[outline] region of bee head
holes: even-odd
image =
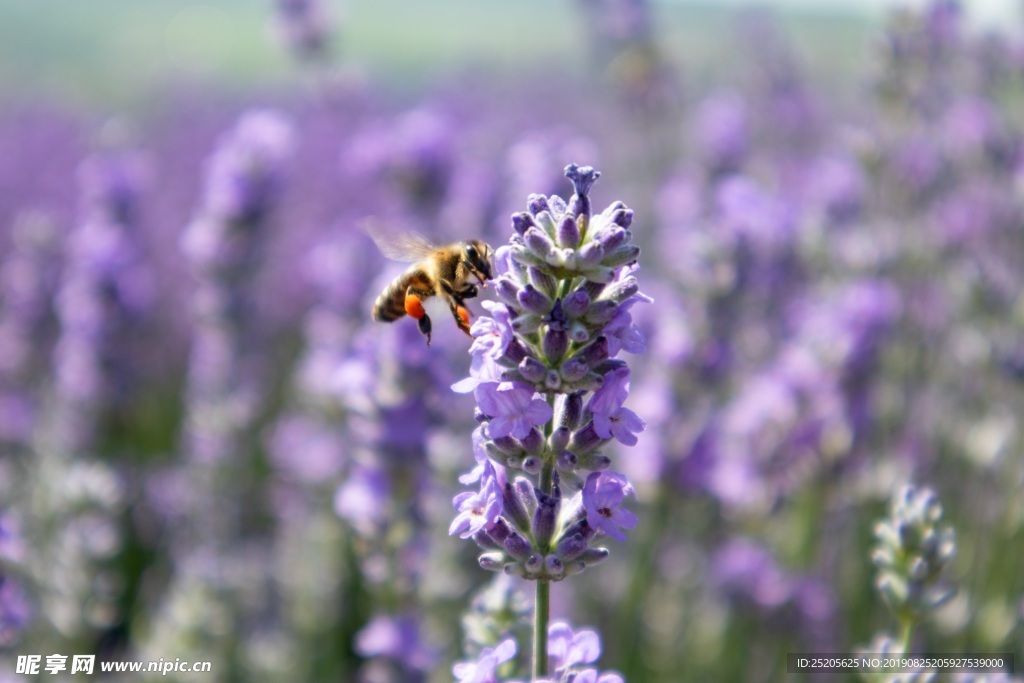
[[[491,247],[483,241],[474,239],[463,242],[463,259],[473,275],[482,283],[493,278],[490,261],[492,253]]]

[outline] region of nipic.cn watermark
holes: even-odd
[[[96,655],[67,655],[57,654],[45,655],[17,655],[15,674],[38,675],[45,673],[53,675],[61,673],[93,675],[97,671]],[[208,661],[198,661],[166,660],[162,659],[152,661],[110,661],[98,662],[98,672],[147,673],[158,673],[165,675],[172,673],[210,673],[213,665]]]

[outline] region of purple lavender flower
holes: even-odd
[[[490,438],[496,439],[511,435],[518,439],[524,439],[531,431],[532,427],[545,424],[552,418],[552,408],[542,398],[538,398],[533,388],[525,384],[516,382],[504,383],[485,383],[478,386],[475,394],[482,412],[489,417],[487,433]]]
[[[594,429],[601,439],[615,438],[621,443],[628,446],[636,445],[638,440],[636,434],[644,430],[647,424],[632,411],[622,406],[629,394],[630,371],[628,367],[622,367],[608,373],[604,378],[604,382],[598,390],[594,392],[588,407],[593,416]]]
[[[401,664],[402,668],[420,672],[428,671],[437,659],[436,653],[423,639],[422,627],[419,620],[414,614],[390,615],[381,614],[375,617],[356,635],[355,650],[361,656],[367,658],[386,657]]]
[[[485,648],[475,662],[461,662],[453,665],[453,674],[458,679],[458,683],[499,683],[498,670],[502,664],[509,661],[515,656],[517,649],[515,641],[508,638],[493,648]]]
[[[32,610],[27,597],[20,584],[10,577],[0,574],[0,646],[6,647],[12,645],[32,618]]]
[[[622,529],[633,529],[639,520],[633,513],[620,507],[626,496],[635,494],[633,488],[624,475],[608,471],[590,473],[581,494],[587,521],[590,526],[621,542],[626,541],[626,536]]]
[[[493,465],[489,461],[485,466],[481,488],[478,493],[462,492],[455,497],[453,504],[459,513],[453,521],[449,529],[449,535],[457,534],[464,539],[472,536],[479,531],[490,527],[495,523],[502,511],[502,503],[499,488],[498,477]]]

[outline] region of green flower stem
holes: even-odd
[[[537,680],[546,676],[548,667],[547,638],[548,625],[550,613],[550,582],[541,580],[536,582],[536,593],[534,622],[533,645],[532,679]]]

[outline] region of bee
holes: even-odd
[[[470,335],[469,312],[465,304],[466,300],[476,297],[479,291],[477,284],[486,287],[486,281],[493,278],[490,261],[493,249],[481,240],[473,239],[456,242],[443,246],[436,246],[420,235],[410,232],[394,235],[386,234],[373,225],[368,225],[367,231],[384,256],[392,260],[415,263],[390,283],[378,297],[373,307],[372,318],[376,321],[390,322],[407,315],[417,320],[420,331],[430,346],[432,323],[423,306],[424,300],[436,295],[445,301],[459,329]],[[470,277],[476,277],[477,283],[470,282]]]

